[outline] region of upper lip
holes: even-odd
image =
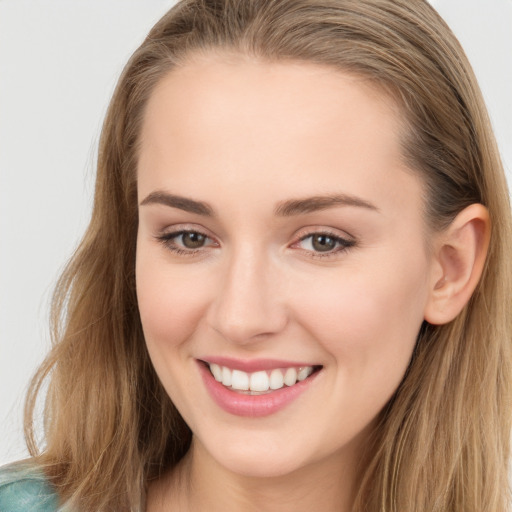
[[[208,364],[215,364],[235,370],[240,370],[249,373],[260,371],[270,370],[280,368],[316,366],[321,366],[310,362],[291,361],[287,360],[269,359],[252,359],[248,360],[226,357],[216,356],[208,357],[210,356],[198,359]]]

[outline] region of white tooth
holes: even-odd
[[[232,379],[231,383],[232,389],[241,390],[249,390],[249,375],[245,372],[238,370],[232,370]]]
[[[313,369],[311,366],[307,366],[309,367],[303,367],[299,368],[299,371],[297,375],[297,379],[300,381],[302,381],[306,379],[312,373]]]
[[[283,376],[282,371],[278,369],[273,369],[270,375],[270,381],[269,385],[270,389],[275,390],[282,388],[284,385],[284,380]]]
[[[250,386],[249,386],[252,391],[268,391],[269,387],[269,378],[266,371],[257,371],[259,372],[252,373],[250,377]]]
[[[225,386],[231,386],[232,382],[232,373],[230,369],[226,367],[222,367],[222,384]]]
[[[222,371],[219,365],[212,363],[210,366],[211,373],[212,373],[216,381],[221,382],[222,382]]]
[[[297,372],[295,368],[288,368],[284,376],[284,382],[287,386],[291,386],[295,384],[297,380]]]

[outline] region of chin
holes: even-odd
[[[213,447],[205,446],[215,462],[230,472],[246,477],[257,478],[274,478],[288,475],[307,465],[309,461],[304,456],[304,449],[294,448],[292,443],[277,442],[269,439],[260,440],[255,435],[253,439],[230,442],[228,447],[220,443],[215,443]]]

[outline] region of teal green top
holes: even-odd
[[[49,483],[44,475],[38,468],[26,463],[17,463],[0,467],[0,512],[59,512],[62,510],[59,506],[58,501],[58,495]]]

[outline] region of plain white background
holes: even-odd
[[[0,464],[26,456],[21,430],[23,397],[30,377],[49,347],[47,323],[49,298],[57,276],[78,242],[88,220],[94,183],[94,164],[101,123],[117,78],[125,62],[153,24],[173,4],[173,0],[15,0],[0,0]],[[509,178],[512,184],[512,40],[512,0],[431,0],[461,41],[474,67],[486,99]]]

